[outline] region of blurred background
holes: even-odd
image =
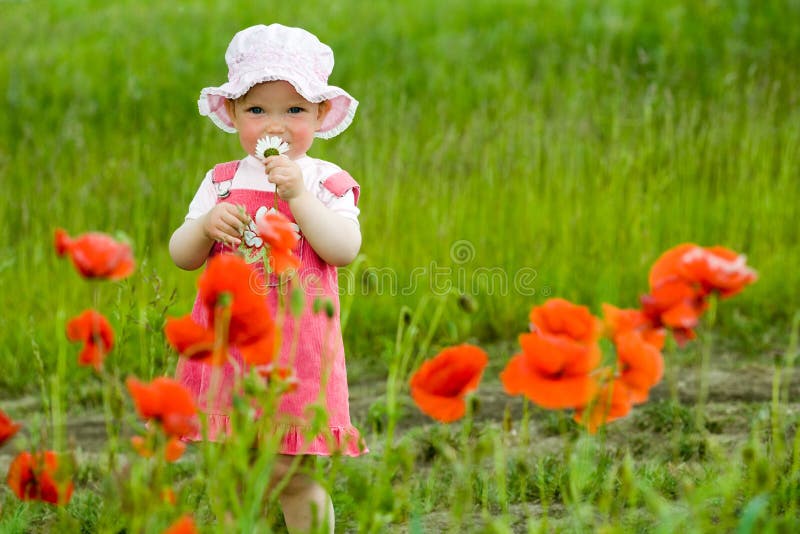
[[[61,356],[78,351],[64,341],[64,321],[92,304],[108,315],[118,332],[118,346],[106,365],[144,377],[172,372],[175,360],[161,334],[164,317],[189,312],[199,272],[181,272],[169,259],[167,243],[206,171],[216,163],[244,157],[237,139],[198,115],[196,101],[202,87],[220,85],[228,75],[223,55],[233,33],[252,24],[276,22],[306,28],[334,49],[336,64],[329,83],[343,87],[361,102],[353,125],[334,140],[317,140],[309,155],[334,161],[361,183],[362,258],[341,273],[348,364],[354,377],[382,374],[399,322],[410,313],[442,314],[433,344],[512,342],[527,326],[529,308],[557,295],[599,311],[602,302],[633,308],[647,288],[647,269],[662,251],[682,242],[725,246],[746,254],[760,281],[724,307],[717,348],[757,360],[783,347],[800,299],[798,224],[800,141],[800,2],[795,0],[725,1],[544,0],[253,2],[177,1],[4,0],[0,2],[0,185],[0,398],[36,390]],[[133,243],[138,273],[124,282],[87,284],[53,251],[52,237],[56,226],[75,234],[87,231],[124,232]],[[70,369],[71,395],[79,397],[86,369]]]

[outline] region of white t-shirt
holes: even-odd
[[[354,192],[349,190],[343,195],[338,197],[321,185],[328,177],[343,170],[333,163],[307,156],[303,156],[295,161],[301,168],[306,189],[314,195],[327,207],[337,214],[357,222],[360,211],[356,206]],[[252,155],[248,155],[240,162],[231,184],[231,189],[244,189],[273,192],[275,188],[274,184],[269,182],[264,172],[264,165]],[[206,174],[199,188],[191,202],[185,220],[197,219],[212,209],[217,202],[218,196],[212,180],[213,168]]]

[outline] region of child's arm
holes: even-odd
[[[220,241],[237,246],[241,243],[240,237],[243,229],[250,221],[248,215],[236,205],[221,201],[205,214],[197,219],[189,219],[173,233],[169,245],[170,254],[175,264],[179,267],[186,270],[194,270],[202,266],[208,256],[215,241]]]
[[[288,201],[292,213],[304,236],[317,254],[327,263],[338,267],[347,265],[353,261],[360,250],[361,242],[361,235],[360,228],[357,222],[337,214],[329,209],[309,191],[305,190]]]
[[[337,214],[329,209],[309,191],[305,187],[302,176],[302,172],[297,164],[285,156],[271,156],[265,160],[265,171],[268,175],[268,180],[275,185],[279,196],[288,202],[291,211],[304,236],[318,255],[327,263],[336,266],[345,266],[354,260],[361,246],[361,234],[359,225],[354,221]]]

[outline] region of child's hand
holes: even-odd
[[[241,238],[244,230],[250,222],[250,218],[242,207],[226,202],[220,202],[213,207],[204,217],[202,226],[205,236],[210,239],[237,246],[241,243]]]
[[[305,189],[302,172],[299,166],[289,158],[282,155],[268,157],[265,162],[265,172],[268,176],[268,180],[276,186],[278,196],[282,199],[287,201],[300,195]]]

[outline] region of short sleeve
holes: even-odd
[[[339,171],[320,181],[321,186],[318,195],[319,200],[331,210],[339,215],[357,222],[360,211],[357,205],[360,189],[357,183],[347,172],[339,170]]]
[[[352,191],[355,203],[357,206],[360,192],[360,187],[350,174],[345,171],[340,171],[332,174],[323,180],[322,185],[325,189],[327,189],[335,195],[341,197],[348,191]]]
[[[200,185],[196,193],[189,206],[188,212],[185,217],[185,220],[191,220],[199,218],[209,211],[215,206],[217,198],[215,190],[212,181],[212,175],[213,171],[209,170]]]

